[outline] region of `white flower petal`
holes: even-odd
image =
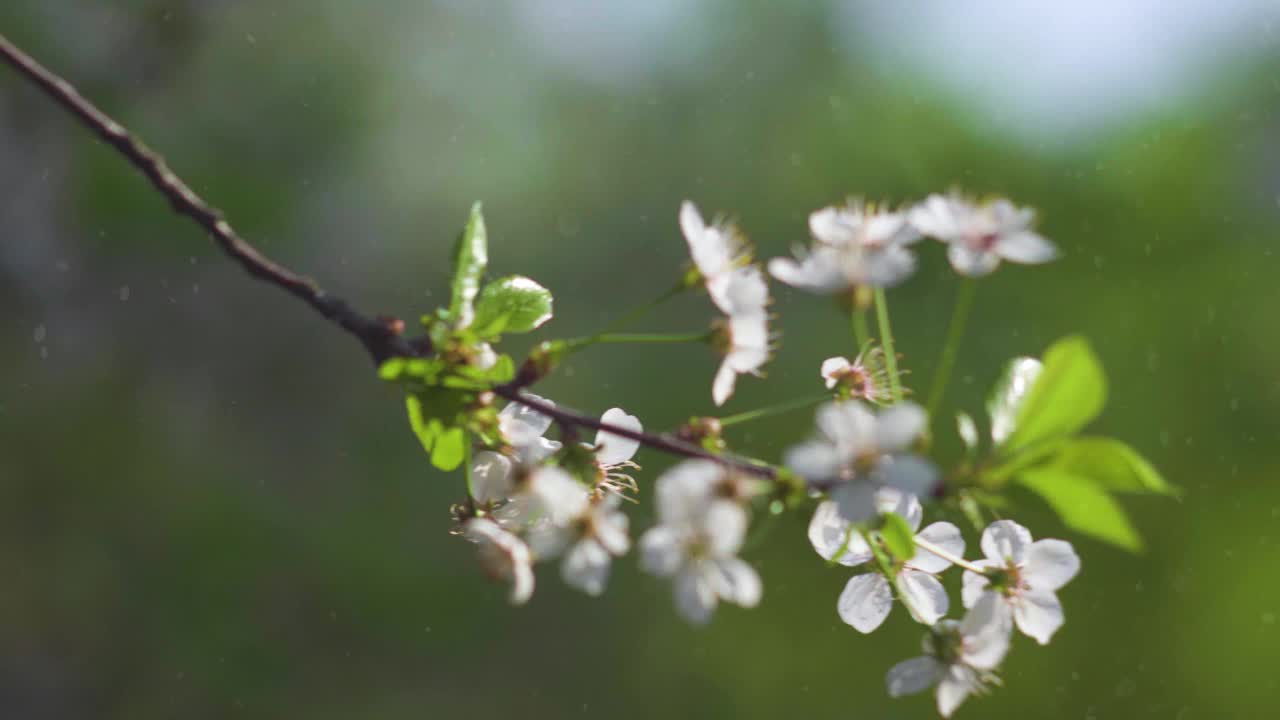
[[[1018,565],[1023,563],[1027,550],[1032,543],[1032,536],[1026,528],[1011,520],[999,520],[991,524],[984,530],[981,540],[981,547],[986,557],[1004,564],[1012,563]]]
[[[1014,619],[1019,630],[1036,640],[1041,645],[1048,644],[1052,636],[1064,622],[1063,610],[1057,596],[1051,591],[1037,591],[1029,590],[1019,593],[1014,609]]]
[[[724,477],[724,467],[717,462],[703,459],[684,460],[670,468],[659,477],[655,486],[655,493],[658,518],[666,524],[687,523],[701,516],[706,505],[710,502],[715,487]]]
[[[589,503],[589,494],[586,488],[560,467],[544,466],[534,471],[528,481],[530,494],[537,504],[537,509],[553,523],[559,525],[564,525],[584,514],[587,510]]]
[[[960,244],[951,244],[948,248],[948,259],[955,270],[962,275],[969,277],[979,277],[988,275],[999,266],[1000,256],[991,251],[976,250]]]
[[[855,242],[858,229],[862,222],[861,212],[851,212],[848,208],[826,207],[809,214],[809,228],[813,237],[821,243],[834,246],[841,246]]]
[[[902,491],[894,487],[884,486],[877,489],[877,505],[881,514],[892,512],[903,518],[913,533],[918,529],[923,518],[923,509],[918,499],[914,494]]]
[[[499,428],[504,438],[513,446],[521,446],[532,442],[546,433],[552,422],[552,418],[520,403],[510,402],[498,413]],[[555,403],[545,398],[530,394],[530,398],[534,398],[554,407]]]
[[[857,575],[851,578],[838,598],[837,611],[843,621],[863,633],[870,633],[882,624],[890,612],[893,601],[892,591],[888,582],[882,575],[876,572]]]
[[[711,293],[713,301],[721,311],[730,316],[742,314],[763,314],[769,301],[768,288],[763,272],[758,266],[749,265],[732,269],[721,276],[723,288]]]
[[[1048,262],[1054,260],[1059,255],[1056,247],[1046,239],[1036,233],[1028,231],[1020,231],[1000,236],[994,247],[994,251],[1004,259],[1014,262],[1028,264],[1035,264]]]
[[[574,545],[564,557],[561,567],[562,577],[567,584],[592,596],[598,596],[603,593],[609,575],[611,556],[599,543],[592,539],[584,539]]]
[[[906,492],[916,496],[931,497],[938,486],[938,473],[936,467],[930,462],[919,456],[907,454],[899,454],[884,458],[877,468],[874,476],[877,481]]]
[[[897,245],[890,245],[882,249],[865,253],[862,273],[862,284],[874,287],[887,288],[896,286],[913,274],[916,264],[914,255],[905,247]]]
[[[924,691],[938,682],[943,674],[945,666],[933,657],[920,656],[897,663],[886,673],[886,684],[889,696],[896,698]]]
[[[893,406],[881,412],[876,418],[875,431],[875,446],[883,452],[893,452],[907,449],[926,429],[928,422],[928,417],[924,409],[914,403],[907,401]]]
[[[870,561],[873,556],[869,547],[861,536],[850,523],[840,518],[835,503],[831,501],[823,501],[816,509],[808,528],[808,537],[816,552],[824,559],[831,560],[843,546],[844,550],[835,561],[844,566],[856,566]]]
[[[910,568],[903,568],[896,577],[896,584],[905,606],[916,621],[931,626],[947,614],[949,604],[949,598],[941,582],[930,574]]]
[[[826,387],[829,389],[834,388],[839,381],[842,375],[852,367],[852,363],[845,357],[832,357],[823,361],[820,367],[820,376],[824,379]]]
[[[937,709],[942,717],[949,717],[958,707],[977,687],[977,681],[972,670],[960,665],[952,665],[947,667],[943,676],[938,684],[935,696]]]
[[[596,539],[610,554],[617,556],[625,555],[630,550],[630,540],[628,535],[629,519],[627,515],[619,511],[597,512],[593,525]],[[607,496],[613,498],[620,497],[616,495]]]
[[[923,234],[947,242],[960,234],[960,204],[951,198],[938,194],[934,194],[908,212],[908,221]]]
[[[934,522],[919,533],[917,537],[957,557],[963,557],[965,542],[960,530],[954,524],[947,522]],[[951,561],[942,558],[922,548],[917,547],[917,552],[908,563],[910,566],[929,573],[940,573],[951,565]]]
[[[706,539],[714,556],[723,557],[735,555],[744,541],[748,523],[747,511],[739,504],[730,500],[723,499],[713,501],[707,506],[703,521],[703,528],[706,534]]]
[[[1032,543],[1027,551],[1021,575],[1022,580],[1034,591],[1056,591],[1072,579],[1080,569],[1080,561],[1070,542],[1054,539],[1044,539]]]
[[[982,595],[961,621],[959,629],[964,639],[963,644],[962,658],[965,663],[978,669],[989,670],[999,665],[1008,651],[1011,631],[1011,621],[1008,603],[996,592],[987,592]]]
[[[675,573],[683,561],[683,549],[678,536],[674,529],[665,525],[658,525],[645,532],[640,539],[639,545],[641,566],[645,571],[658,576],[666,577]]]
[[[877,417],[861,403],[856,401],[826,403],[817,410],[815,420],[819,432],[833,443],[849,452],[854,452],[875,447]]]
[[[595,443],[599,448],[596,453],[596,459],[602,466],[611,466],[628,461],[634,456],[640,445],[639,441],[602,431],[597,433]],[[643,430],[642,424],[636,416],[630,415],[621,409],[616,407],[608,410],[601,416],[601,421],[621,428],[638,432]]]
[[[876,497],[877,485],[872,482],[861,480],[855,480],[838,485],[830,494],[830,498],[836,503],[838,515],[848,522],[859,523],[868,521],[877,516],[878,506]]]
[[[531,555],[528,546],[516,536],[488,519],[472,518],[465,523],[463,530],[465,538],[477,544],[480,559],[486,570],[491,576],[508,581],[510,585],[509,601],[516,605],[523,604],[531,597],[534,587]]]
[[[510,497],[513,491],[512,476],[512,462],[502,454],[490,451],[480,451],[473,457],[471,468],[471,483],[470,490],[474,499],[483,504],[501,501]]]
[[[712,391],[713,402],[717,406],[721,406],[732,396],[736,382],[737,374],[730,363],[727,356],[722,362],[713,380]]]
[[[682,570],[675,578],[673,588],[676,607],[679,614],[689,622],[696,625],[705,625],[710,621],[717,604],[717,598],[710,580],[703,572],[701,568],[695,565]]]
[[[971,608],[990,587],[990,583],[985,576],[966,570],[962,577],[962,604],[967,608]],[[999,566],[993,561],[987,560],[979,560],[974,563],[980,567],[986,568]]]
[[[784,454],[784,465],[808,481],[815,482],[835,480],[840,476],[844,459],[838,448],[831,443],[814,440],[801,443],[787,449]]]
[[[720,598],[745,608],[755,607],[759,603],[762,593],[762,582],[756,570],[744,561],[736,557],[727,557],[713,561],[716,571],[714,588]]]

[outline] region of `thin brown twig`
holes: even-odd
[[[213,208],[168,167],[164,159],[136,138],[129,131],[78,93],[70,83],[51,71],[0,35],[0,57],[119,153],[152,184],[176,212],[191,219],[207,231],[221,250],[253,277],[280,288],[306,302],[312,309],[359,339],[377,363],[393,357],[419,357],[432,352],[428,340],[402,337],[403,323],[395,318],[371,317],[360,312],[345,301],[325,292],[317,283],[269,259],[236,233],[219,210]],[[743,472],[770,478],[775,476],[774,468],[742,459],[711,453],[698,446],[667,435],[637,431],[607,423],[572,410],[544,402],[521,391],[538,377],[533,375],[493,389],[497,395],[539,411],[565,425],[593,429],[632,439],[650,448],[678,456],[711,460]]]
[[[236,233],[219,210],[211,206],[170,169],[163,158],[129,133],[126,129],[78,93],[73,86],[0,35],[0,57],[54,100],[119,153],[151,182],[157,191],[166,198],[174,211],[191,219],[206,230],[223,252],[252,276],[280,288],[304,301],[324,317],[358,338],[377,362],[396,356],[421,354],[424,348],[400,335],[401,322],[391,318],[371,317],[358,311],[345,301],[325,292],[311,279],[297,274],[266,257]]]

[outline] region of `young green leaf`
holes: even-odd
[[[1035,358],[1025,357],[1017,357],[1009,362],[997,380],[988,397],[986,406],[990,422],[992,440],[997,447],[1008,438],[1014,428],[1018,411],[1031,387],[1042,368],[1041,362]]]
[[[465,431],[460,427],[451,427],[440,433],[436,438],[431,454],[431,464],[442,471],[451,471],[457,468],[465,457],[467,440]]]
[[[1176,489],[1169,485],[1156,469],[1131,447],[1121,441],[1106,437],[1087,436],[1072,439],[1065,444],[1048,463],[1052,466],[1080,477],[1087,478],[1101,487],[1114,492],[1165,494],[1176,494]]]
[[[1016,409],[1014,422],[1000,448],[1006,454],[1040,442],[1068,436],[1080,430],[1101,411],[1106,399],[1106,382],[1102,369],[1087,341],[1080,337],[1072,336],[1056,342],[1045,352],[1041,368],[1020,402],[1015,402]]]
[[[1019,482],[1045,500],[1067,527],[1100,540],[1134,552],[1142,550],[1142,541],[1123,509],[1106,491],[1087,478],[1078,476],[1057,467],[1045,466],[1024,470],[1019,476]]]
[[[406,408],[410,427],[418,438],[425,451],[431,452],[436,440],[437,430],[424,413],[422,401],[415,395],[406,395]]]
[[[454,273],[451,288],[451,300],[447,315],[454,328],[466,328],[472,323],[474,316],[474,301],[479,291],[479,283],[488,263],[486,228],[482,213],[481,203],[477,202],[473,206],[466,226],[456,242],[453,253]]]
[[[882,517],[882,525],[879,530],[880,536],[889,552],[895,560],[904,562],[911,559],[915,553],[914,534],[905,519],[895,513],[885,513]]]
[[[527,277],[516,275],[496,280],[486,285],[481,292],[475,306],[474,330],[482,337],[493,337],[503,332],[524,333],[539,327],[553,316],[553,298],[549,290]]]

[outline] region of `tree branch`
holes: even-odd
[[[0,35],[0,57],[122,155],[166,198],[174,211],[191,219],[206,230],[221,250],[253,277],[278,287],[305,302],[324,317],[356,337],[378,364],[389,357],[418,355],[429,349],[420,341],[410,341],[399,335],[404,325],[394,318],[370,317],[360,312],[343,300],[327,293],[309,278],[299,275],[269,259],[239,236],[218,210],[209,205],[169,168],[163,158],[134,137],[122,126],[82,96],[64,79],[52,72]]]
[[[360,340],[377,364],[393,357],[420,357],[431,353],[430,342],[424,338],[411,340],[402,336],[403,323],[396,318],[366,316],[345,301],[325,292],[317,283],[270,260],[237,234],[218,209],[213,208],[170,169],[162,157],[131,135],[129,131],[79,94],[71,84],[45,67],[0,35],[0,57],[117,151],[166,198],[174,211],[191,219],[207,231],[219,247],[251,276],[275,286],[308,303],[315,311]],[[647,447],[681,457],[712,460],[739,471],[769,478],[775,477],[774,468],[741,459],[711,453],[698,446],[667,435],[639,432],[607,423],[572,410],[544,402],[521,391],[537,377],[530,377],[524,382],[516,381],[493,389],[496,395],[531,408],[567,425],[603,431],[640,442]]]

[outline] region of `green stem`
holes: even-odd
[[[866,347],[869,340],[869,334],[864,310],[858,309],[851,309],[850,330],[857,346],[856,352],[861,353]]]
[[[874,292],[874,301],[881,344],[884,350],[886,370],[889,376],[891,397],[894,403],[901,402],[903,396],[903,392],[898,372],[897,359],[889,316],[886,296],[883,288],[876,288]]]
[[[672,343],[703,342],[710,340],[712,333],[708,331],[700,331],[688,333],[635,333],[631,334],[615,333],[603,333],[591,336],[571,339],[564,341],[567,350],[571,352],[594,344],[649,344]]]
[[[828,392],[823,394],[744,412],[720,418],[719,422],[722,427],[743,423],[769,416],[806,408],[823,401],[831,399],[832,395]]]
[[[466,489],[469,497],[474,499],[475,495],[472,486],[472,446],[471,439],[468,433],[464,438],[464,454],[463,463],[465,483]]]
[[[681,293],[686,287],[682,284],[678,284],[652,301],[636,307],[611,321],[602,328],[598,334],[604,334],[621,329],[633,323],[671,298]]]
[[[976,287],[976,281],[971,278],[966,278],[961,281],[943,349],[936,369],[930,385],[930,390],[926,407],[928,415],[932,417],[943,399],[954,365],[969,313],[971,308]]]

